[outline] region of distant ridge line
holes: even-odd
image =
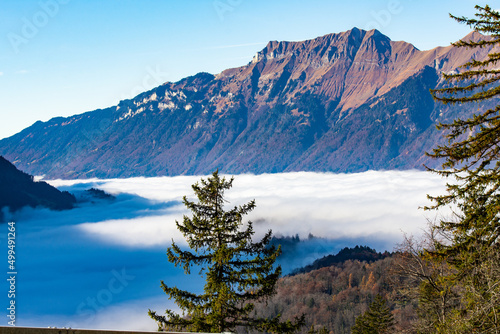
[[[331,34],[300,42],[271,41],[246,65],[225,70],[216,75],[202,72],[174,83],[168,82],[109,108],[96,110],[65,118],[56,117],[46,122],[38,122],[11,137],[0,140],[0,153],[24,172],[50,179],[120,178],[143,176],[206,175],[217,169],[224,174],[251,173],[255,174],[302,171],[346,173],[363,172],[369,170],[406,170],[438,167],[441,163],[425,154],[447,141],[434,125],[449,122],[458,117],[466,118],[474,114],[476,107],[444,105],[434,101],[429,90],[446,87],[441,73],[459,73],[461,65],[473,58],[481,62],[491,52],[500,52],[499,46],[474,50],[450,46],[421,51],[405,41],[394,41],[376,30],[365,31],[355,28],[348,31]],[[473,32],[462,39],[479,40],[489,38]]]

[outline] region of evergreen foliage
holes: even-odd
[[[431,228],[421,239],[405,236],[404,242],[398,246],[398,250],[395,256],[393,267],[388,271],[397,292],[395,299],[399,304],[416,303],[415,311],[418,318],[413,319],[408,326],[411,333],[436,333],[436,329],[446,329],[449,317],[460,304],[460,295],[461,287],[449,284],[448,277],[456,272],[445,260],[430,259],[424,255],[424,251],[434,251],[435,245],[439,242],[436,238],[435,230]]]
[[[377,295],[367,311],[356,319],[355,325],[352,327],[351,332],[353,334],[378,334],[389,333],[394,324],[394,318],[390,311],[390,310],[385,299],[383,299],[381,295]]]
[[[371,262],[386,258],[387,257],[392,255],[389,252],[379,253],[367,246],[361,246],[357,245],[353,248],[345,247],[340,251],[336,254],[331,254],[324,257],[316,260],[311,264],[304,267],[293,270],[292,275],[300,273],[304,273],[319,269],[325,267],[329,267],[337,264],[342,263],[349,259],[352,260]]]
[[[430,198],[435,202],[429,209],[438,209],[445,206],[455,207],[455,215],[449,219],[443,219],[435,228],[443,236],[445,241],[438,244],[436,249],[427,253],[437,261],[445,260],[457,270],[456,274],[445,277],[449,285],[463,285],[462,304],[448,320],[447,330],[462,333],[500,331],[500,276],[494,274],[500,266],[498,259],[500,231],[500,102],[500,70],[496,69],[500,58],[500,53],[493,51],[483,60],[473,59],[464,64],[458,73],[443,74],[450,86],[432,92],[435,98],[440,101],[453,104],[476,103],[479,111],[468,119],[457,119],[447,124],[439,124],[438,128],[447,131],[448,144],[436,147],[431,156],[445,159],[441,170],[433,171],[447,177],[454,176],[455,182],[447,184],[447,194]],[[475,19],[451,16],[456,20],[472,27],[474,31],[488,35],[481,39],[463,40],[453,44],[457,47],[479,49],[483,47],[500,47],[500,13],[487,6],[476,6],[477,11]],[[487,102],[497,106],[491,108],[484,107]]]
[[[150,309],[149,314],[158,323],[159,329],[169,329],[208,332],[220,332],[231,331],[240,326],[266,331],[272,333],[292,333],[300,328],[304,321],[302,316],[292,321],[280,322],[281,315],[270,318],[262,318],[252,317],[254,306],[253,302],[264,300],[275,293],[275,287],[282,269],[274,264],[281,251],[279,247],[268,246],[272,234],[271,230],[258,242],[251,242],[254,232],[251,221],[244,226],[241,218],[255,208],[255,200],[227,211],[224,210],[224,192],[232,187],[233,177],[228,181],[220,177],[217,170],[211,177],[192,186],[199,202],[191,201],[184,197],[183,202],[192,212],[192,218],[184,216],[182,223],[176,222],[178,228],[186,239],[191,251],[182,250],[175,242],[167,251],[168,259],[177,266],[182,266],[186,274],[190,274],[190,270],[194,265],[201,266],[206,279],[203,293],[199,295],[168,286],[162,281],[161,286],[170,299],[174,299],[176,303],[184,312],[182,316],[170,310],[166,310],[166,316],[158,315]]]
[[[322,329],[317,330],[314,325],[312,325],[307,333],[308,334],[328,334],[329,332],[327,328],[325,327],[320,328]]]

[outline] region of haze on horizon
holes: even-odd
[[[202,71],[216,74],[225,69],[244,65],[271,40],[304,40],[357,27],[366,30],[376,28],[393,40],[404,40],[423,50],[446,45],[465,36],[470,30],[449,18],[448,13],[469,16],[474,15],[474,3],[467,0],[434,2],[393,0],[344,2],[320,0],[305,2],[225,0],[183,2],[149,1],[120,3],[118,7],[115,2],[63,0],[29,0],[5,3],[0,14],[0,87],[3,93],[0,103],[1,116],[4,121],[0,122],[0,138],[11,136],[39,120],[45,121],[56,116],[68,116],[117,104],[121,100],[157,86],[166,81],[175,81]]]

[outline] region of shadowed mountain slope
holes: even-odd
[[[67,192],[62,192],[46,183],[47,182],[35,182],[32,176],[20,171],[7,160],[0,156],[0,210],[6,207],[11,211],[15,211],[25,206],[37,207],[40,206],[56,210],[71,209],[76,202],[75,197]],[[0,221],[2,218],[2,214],[0,211]]]

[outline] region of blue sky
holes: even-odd
[[[319,0],[300,1],[294,0],[198,0],[184,1],[162,0],[18,0],[3,1],[0,7],[0,138],[8,137],[39,120],[45,121],[56,116],[68,116],[100,108],[108,107],[167,81],[175,81],[201,71],[217,73],[227,68],[244,65],[270,40],[302,40],[357,27],[363,29],[377,28],[393,40],[406,40],[422,50],[445,45],[466,35],[470,29],[450,19],[447,14],[473,16],[475,4],[485,4],[469,0],[371,0],[353,1]],[[499,3],[489,2],[495,8]]]

